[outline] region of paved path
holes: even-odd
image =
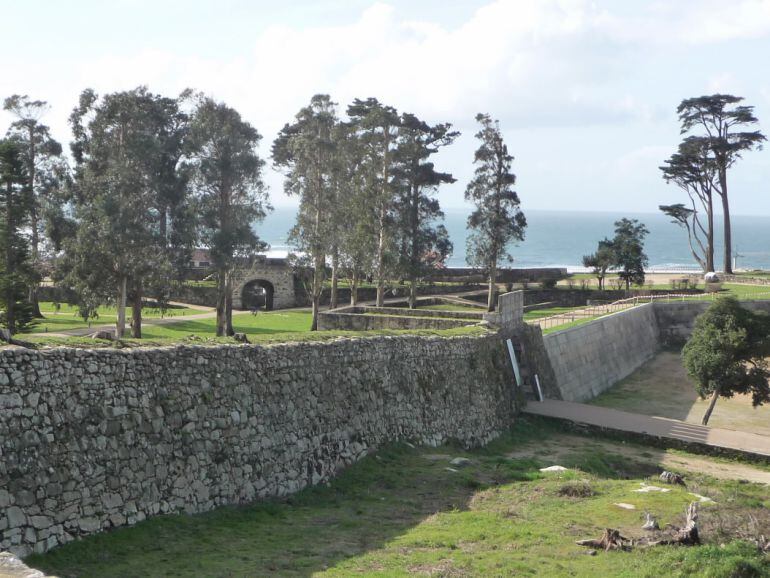
[[[675,440],[770,457],[770,437],[745,432],[709,427],[668,418],[647,416],[598,406],[554,400],[546,400],[542,402],[530,401],[524,409],[525,413],[561,419],[583,424],[621,431],[648,435]]]

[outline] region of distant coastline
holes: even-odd
[[[649,258],[648,272],[700,272],[689,250],[686,233],[662,214],[646,213],[559,211],[529,210],[525,212],[529,223],[524,241],[512,249],[514,260],[511,267],[565,267],[571,272],[583,272],[582,256],[594,251],[599,240],[612,235],[614,221],[623,217],[636,218],[645,223],[650,231],[645,247]],[[770,216],[739,216],[732,216],[734,241],[734,248],[738,251],[737,265],[738,269],[770,269]],[[291,207],[278,207],[256,228],[261,238],[270,244],[272,254],[278,256],[285,255],[289,249],[287,234],[295,219],[296,209]],[[468,267],[465,260],[466,222],[468,212],[462,209],[447,209],[444,223],[454,244],[454,252],[447,262],[450,267]],[[717,264],[721,263],[722,245],[716,242]],[[717,227],[716,238],[721,238],[721,230]]]

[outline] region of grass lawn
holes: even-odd
[[[678,352],[663,351],[625,379],[589,403],[649,415],[672,418],[692,423],[700,424],[709,402],[698,397],[694,384],[687,374]],[[750,395],[736,395],[731,398],[722,398],[718,400],[708,426],[751,432],[770,436],[770,407],[766,406],[756,408],[752,407]]]
[[[757,521],[756,533],[769,531],[770,513],[767,486],[715,478],[703,473],[718,462],[698,456],[699,466],[685,473],[688,487],[669,486],[670,492],[637,493],[640,483],[659,473],[666,451],[592,437],[566,436],[548,422],[521,417],[513,431],[483,449],[467,452],[455,447],[415,448],[405,445],[388,446],[348,469],[328,486],[309,489],[285,500],[230,507],[195,516],[175,515],[155,518],[127,528],[93,536],[25,560],[32,566],[61,577],[186,576],[440,576],[670,576],[770,576],[770,561],[753,546],[733,539],[751,515]],[[585,555],[586,548],[575,545],[577,539],[598,537],[606,527],[619,529],[625,537],[641,538],[644,511],[652,512],[662,524],[682,524],[686,505],[695,499],[689,492],[697,492],[716,501],[701,506],[699,526],[705,545],[691,548],[663,546]],[[561,473],[542,474],[538,468],[556,463],[573,469]],[[460,455],[472,461],[466,468],[449,469],[449,460]],[[560,449],[573,439],[569,454],[549,454],[550,442]],[[636,510],[625,510],[615,503],[635,504]]]
[[[281,342],[314,341],[326,340],[341,337],[366,337],[386,335],[400,335],[409,334],[429,336],[434,335],[447,337],[468,335],[481,335],[487,332],[484,327],[472,326],[443,330],[392,330],[358,331],[339,330],[310,332],[311,314],[308,310],[285,310],[257,314],[241,313],[233,315],[233,325],[236,332],[245,333],[252,343],[268,344]],[[216,320],[212,317],[201,319],[187,320],[161,325],[143,325],[143,339],[126,338],[118,342],[96,340],[86,337],[65,337],[31,336],[23,339],[43,347],[67,346],[78,347],[128,347],[173,345],[182,343],[195,344],[215,344],[234,343],[232,337],[216,337]]]
[[[537,309],[524,312],[523,317],[525,321],[543,318],[544,317],[549,317],[577,310],[585,309],[587,306],[578,306],[576,307],[556,307],[541,309]]]
[[[58,311],[53,302],[40,302],[40,309],[45,319],[40,319],[24,331],[28,333],[52,332],[89,327],[88,323],[79,316],[77,307],[64,303],[60,304]],[[144,307],[142,313],[144,319],[168,318],[177,316],[195,314],[201,312],[187,307],[169,306],[165,311],[152,307]],[[97,311],[98,317],[91,320],[91,326],[97,326],[112,323],[116,320],[116,308],[111,306],[100,306]],[[126,315],[130,318],[131,313],[129,308]]]

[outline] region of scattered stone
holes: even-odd
[[[645,493],[656,492],[667,493],[671,491],[669,488],[662,488],[657,486],[651,485],[647,485],[643,482],[641,482],[641,488],[632,491],[639,493]]]
[[[8,552],[0,552],[0,576],[6,578],[46,578],[45,574],[39,571],[30,568],[22,562],[19,558]]]
[[[453,473],[457,473],[459,470],[450,467],[446,467],[445,470],[446,471]]]
[[[626,503],[621,503],[614,503],[614,505],[620,508],[628,510],[635,510],[636,506],[632,504]]]
[[[569,469],[559,465],[555,465],[547,467],[541,468],[540,468],[539,472],[547,472],[545,473],[554,472],[562,472],[567,471],[567,469]]]
[[[597,551],[593,549],[589,549],[584,552],[585,555],[594,556],[598,555],[597,554]]]
[[[715,503],[715,502],[712,498],[695,493],[691,492],[689,492],[689,494],[696,498],[697,498],[700,503]]]
[[[459,467],[465,467],[471,465],[471,460],[467,458],[461,457],[456,457],[450,461],[450,465],[452,466]]]

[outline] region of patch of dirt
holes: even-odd
[[[702,399],[697,395],[694,383],[687,374],[679,353],[667,351],[659,354],[618,384],[591,402],[593,404],[648,415],[671,418],[699,424],[709,403],[709,399]],[[712,427],[743,431],[770,436],[770,406],[753,408],[750,395],[736,395],[731,398],[719,398],[708,425]]]
[[[755,483],[770,485],[770,472],[744,463],[720,461],[701,456],[685,456],[665,450],[613,441],[595,440],[568,434],[554,434],[540,442],[532,442],[506,455],[511,459],[536,458],[548,465],[561,465],[560,460],[568,457],[577,450],[594,449],[609,453],[616,453],[647,466],[658,466],[662,469],[702,473],[718,479],[733,480],[743,480]]]

